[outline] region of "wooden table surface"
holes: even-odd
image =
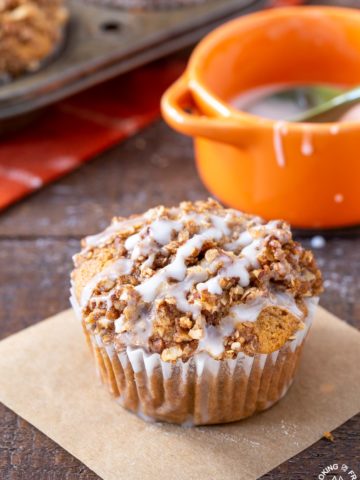
[[[192,200],[206,198],[208,194],[200,182],[194,166],[191,141],[173,132],[160,121],[138,135],[98,157],[72,174],[0,214],[0,337],[5,337],[69,307],[68,297],[69,273],[72,267],[71,257],[78,250],[81,237],[104,228],[114,214],[126,215],[144,210],[158,204],[172,205],[184,199]],[[0,404],[0,480],[98,479],[96,475],[47,437],[4,406]],[[359,277],[360,265],[359,228],[333,234],[324,247],[315,251],[325,277],[326,291],[321,300],[322,305],[354,326],[360,327],[360,288]],[[303,480],[316,478],[322,468],[331,463],[346,463],[354,468],[360,457],[360,414],[334,432],[334,444],[324,439],[261,478],[266,479]],[[309,238],[304,238],[304,242],[309,246]]]

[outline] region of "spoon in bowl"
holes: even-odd
[[[335,95],[307,110],[286,120],[293,122],[333,122],[337,121],[346,114],[351,107],[358,102],[360,102],[360,86],[344,91],[338,90],[336,95],[336,89],[332,89]],[[314,88],[320,89],[324,87],[314,87]],[[308,87],[311,92],[313,87]],[[327,89],[329,94],[331,89]]]

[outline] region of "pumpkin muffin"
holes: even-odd
[[[0,0],[0,74],[3,78],[10,77],[15,77],[22,73],[36,70],[41,66],[41,62],[54,52],[62,40],[64,27],[68,18],[68,12],[64,5],[64,0]]]
[[[312,253],[293,240],[288,224],[277,220],[268,222],[232,209],[225,209],[214,200],[194,202],[184,202],[173,208],[158,207],[129,218],[114,218],[111,225],[103,233],[83,239],[83,250],[74,257],[75,268],[72,274],[72,303],[82,325],[101,377],[122,406],[145,418],[184,424],[208,424],[235,421],[267,408],[279,400],[291,385],[302,349],[322,287],[322,281]]]

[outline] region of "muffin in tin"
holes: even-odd
[[[223,207],[213,200],[194,202],[184,202],[174,208],[156,207],[141,215],[113,219],[112,223],[103,233],[83,239],[83,250],[74,257],[75,268],[72,274],[72,303],[81,322],[101,378],[122,406],[144,418],[189,425],[212,424],[239,420],[271,406],[285,394],[292,382],[322,287],[321,274],[317,267],[312,253],[293,240],[289,226],[282,221],[265,221],[260,218]]]
[[[63,0],[0,0],[0,76],[4,79],[16,77],[22,73],[35,71],[41,67],[42,63],[58,49],[63,39],[65,28],[68,18],[68,11]]]

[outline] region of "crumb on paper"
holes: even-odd
[[[328,383],[321,383],[319,387],[319,391],[324,394],[329,394],[333,392],[335,388],[334,384]]]
[[[335,440],[333,434],[330,432],[324,432],[323,435],[324,438],[331,442],[334,442]]]

